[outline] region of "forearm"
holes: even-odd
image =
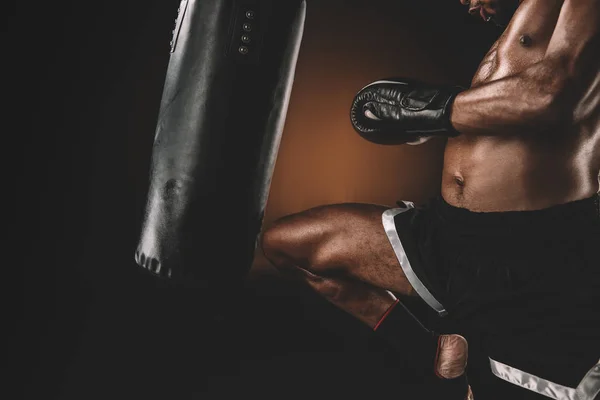
[[[563,117],[560,104],[565,87],[564,76],[558,67],[547,62],[543,61],[528,68],[521,73],[490,82],[463,92],[456,97],[451,110],[451,122],[454,128],[462,134],[481,135],[501,135],[530,134],[543,131],[559,122]]]
[[[560,63],[544,60],[517,74],[490,82],[463,92],[456,88],[431,85],[409,80],[397,79],[376,81],[362,89],[355,98],[351,110],[351,121],[356,131],[367,140],[380,144],[418,144],[434,136],[454,137],[460,134],[483,135],[529,135],[546,131],[550,128],[568,122],[568,107],[572,94],[567,92],[568,82],[566,70]]]

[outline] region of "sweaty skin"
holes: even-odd
[[[525,0],[518,4],[518,0],[461,0],[475,14],[486,20],[491,16],[498,23],[510,20],[508,27],[486,56],[473,80],[471,89],[456,96],[451,112],[451,122],[462,135],[448,140],[445,153],[441,195],[452,205],[476,211],[499,211],[540,209],[592,196],[599,188],[600,154],[600,58],[597,50],[600,46],[600,0]],[[329,301],[374,329],[396,299],[392,293],[407,296],[416,295],[405,275],[382,227],[381,216],[388,206],[349,203],[323,206],[280,218],[262,233],[261,246],[265,256],[280,272],[304,282]],[[463,373],[468,357],[467,343],[461,336],[447,335],[440,344],[440,363],[434,367],[441,376],[454,377]],[[519,6],[513,18],[511,12]]]
[[[472,87],[457,97],[452,109],[451,122],[462,135],[448,140],[445,152],[442,186],[442,194],[446,201],[455,206],[481,212],[540,209],[589,197],[599,191],[600,151],[600,58],[598,54],[600,22],[600,0],[523,0],[505,31],[485,57],[472,81]],[[483,16],[494,14],[493,1],[472,2],[471,9],[475,13],[479,9]]]

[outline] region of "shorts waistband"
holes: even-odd
[[[517,230],[521,229],[528,230],[544,227],[581,226],[600,226],[600,193],[588,198],[554,206],[544,209],[528,211],[482,212],[477,212],[453,206],[446,202],[441,195],[434,201],[437,215],[445,221],[465,227],[473,227],[494,225],[496,229],[504,226]]]

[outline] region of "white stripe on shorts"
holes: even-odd
[[[594,400],[600,392],[600,360],[595,366],[590,369],[576,388],[572,388],[555,383],[494,360],[490,358],[490,364],[492,372],[496,377],[544,396],[557,400]]]
[[[409,282],[420,297],[441,316],[445,316],[447,312],[444,307],[433,295],[416,275],[413,269],[397,232],[394,220],[395,216],[414,208],[414,204],[410,202],[404,202],[407,208],[401,209],[402,208],[387,209],[382,215],[382,220],[385,231],[402,269]]]

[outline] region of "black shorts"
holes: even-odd
[[[463,334],[470,342],[469,375],[474,389],[482,399],[509,398],[543,398],[570,399],[583,383],[597,391],[600,384],[599,375],[591,370],[600,360],[600,201],[598,195],[591,198],[536,211],[480,213],[454,207],[446,203],[440,195],[421,208],[405,202],[406,207],[386,211],[383,216],[384,227],[407,278],[434,316],[424,316],[431,327],[442,332]]]

